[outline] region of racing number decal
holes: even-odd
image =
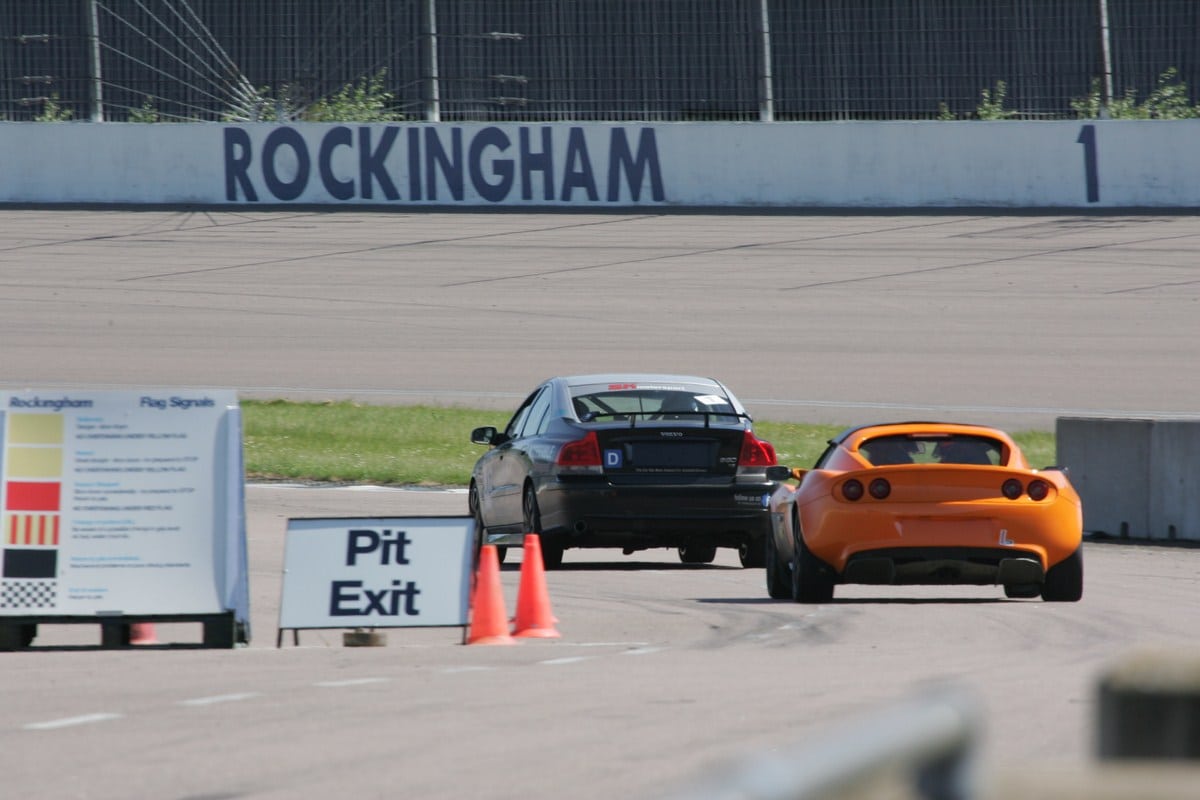
[[[1076,142],[1084,145],[1084,163],[1087,203],[1093,203],[1099,202],[1099,188],[1097,151],[1095,125],[1083,125]]]

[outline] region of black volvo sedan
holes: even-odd
[[[546,569],[557,568],[567,548],[620,548],[627,554],[655,547],[676,548],[683,563],[710,563],[719,547],[737,548],[742,566],[762,566],[766,536],[770,530],[769,499],[775,487],[765,471],[777,462],[774,446],[754,435],[751,417],[725,385],[711,378],[662,374],[601,374],[550,378],[528,395],[503,430],[483,426],[472,431],[471,442],[491,447],[474,465],[469,491],[469,512],[474,516],[478,546],[495,544],[502,559],[508,546],[520,546],[526,533],[538,533]]]

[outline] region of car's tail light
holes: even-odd
[[[1004,496],[1011,500],[1016,500],[1023,494],[1024,488],[1021,482],[1017,479],[1013,478],[1008,478],[1002,485],[1001,489]]]
[[[1027,492],[1031,500],[1038,501],[1044,500],[1050,494],[1050,487],[1047,482],[1040,479],[1034,479],[1029,484],[1027,488]]]
[[[890,482],[883,478],[875,478],[869,485],[869,493],[874,499],[881,500],[885,499],[890,495],[891,489]]]
[[[569,442],[562,446],[556,460],[556,466],[563,469],[573,471],[594,472],[599,473],[603,471],[601,454],[598,440],[595,432],[590,432],[581,439]]]
[[[750,431],[745,431],[738,461],[739,468],[750,467],[764,467],[777,465],[777,455],[773,445],[766,441],[759,439]]]
[[[857,501],[863,497],[864,491],[863,483],[856,479],[849,479],[841,487],[843,497],[847,500],[852,501]]]

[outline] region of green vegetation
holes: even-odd
[[[391,110],[396,98],[384,88],[385,71],[381,71],[372,78],[363,78],[359,82],[345,85],[335,93],[312,104],[305,110],[304,119],[310,121],[383,122],[401,120],[404,116]]]
[[[1181,79],[1177,67],[1169,67],[1159,75],[1156,88],[1139,104],[1135,89],[1127,89],[1122,96],[1111,98],[1105,110],[1099,77],[1092,80],[1088,95],[1070,100],[1070,107],[1080,119],[1098,119],[1106,109],[1107,117],[1113,119],[1186,119],[1200,117],[1200,106],[1190,103],[1188,85]],[[1004,108],[1008,91],[1007,82],[998,79],[992,89],[982,89],[974,115],[965,114],[961,117],[983,120],[1002,120],[1023,117],[1022,111]],[[951,111],[947,102],[939,102],[936,120],[951,121],[961,118]]]
[[[264,121],[356,122],[387,122],[404,120],[404,114],[394,110],[396,97],[384,87],[386,70],[381,70],[372,77],[363,77],[359,81],[346,84],[331,94],[311,102],[304,102],[302,88],[292,85],[283,85],[276,96],[268,86],[253,90],[250,96],[241,98],[224,116],[225,122]]]
[[[136,123],[156,123],[162,121],[159,113],[155,107],[151,96],[146,95],[141,106],[135,109],[130,109],[128,121]]]
[[[1122,97],[1111,99],[1108,106],[1108,117],[1115,119],[1183,119],[1200,117],[1200,105],[1194,106],[1190,103],[1187,84],[1179,78],[1178,70],[1171,66],[1159,76],[1156,87],[1143,103],[1138,103],[1134,89],[1127,89]],[[1101,83],[1099,79],[1093,79],[1089,95],[1072,100],[1071,106],[1080,118],[1094,119],[1099,117],[1102,109]]]
[[[471,429],[485,425],[504,426],[509,412],[423,406],[372,406],[347,402],[311,403],[242,400],[244,452],[247,479],[254,481],[279,480],[306,482],[368,483],[384,485],[466,486],[473,464],[486,448],[469,442]],[[781,463],[793,466],[811,467],[831,437],[845,426],[825,426],[765,421],[756,421],[756,432],[775,446]],[[1034,467],[1054,464],[1055,444],[1053,432],[1030,432],[1014,435]]]
[[[52,93],[49,97],[44,99],[42,111],[38,115],[34,117],[34,121],[41,122],[64,122],[70,120],[74,113],[69,109],[65,108],[61,105],[58,93]]]
[[[467,485],[473,463],[485,449],[468,441],[472,428],[489,424],[502,425],[507,421],[504,413],[421,406],[370,406],[347,402],[327,403],[295,403],[283,401],[242,401],[245,470],[249,479],[351,482],[408,485]]]
[[[981,99],[975,110],[974,118],[981,120],[998,120],[1009,119],[1019,116],[1019,112],[1014,110],[1005,110],[1004,105],[1007,94],[1007,83],[1002,80],[997,80],[993,89],[981,89]],[[951,110],[946,102],[939,102],[936,119],[940,121],[954,121],[959,117]],[[963,118],[973,118],[967,115]]]
[[[979,120],[998,120],[1007,119],[1015,116],[1017,112],[1003,109],[1004,104],[1007,94],[1007,83],[998,79],[993,90],[985,89],[981,91],[981,100],[976,111]]]

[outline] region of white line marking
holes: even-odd
[[[367,492],[396,493],[400,492],[434,494],[467,494],[468,489],[464,487],[428,487],[406,486],[352,485],[338,485],[287,483],[257,483],[251,482],[246,485],[257,489],[275,489],[284,490],[307,489],[319,489],[325,491]]]
[[[314,683],[313,685],[326,688],[338,688],[363,685],[386,682],[390,679],[387,678],[362,678],[358,679],[350,679],[338,681],[327,681]]]
[[[574,663],[589,660],[590,657],[579,656],[575,657],[567,657],[556,659],[541,661],[540,664],[547,665],[561,665]]]
[[[34,723],[30,723],[23,726],[26,730],[48,730],[119,719],[123,715],[114,713],[98,713],[93,714]]]
[[[249,692],[245,693],[241,693],[222,695],[195,698],[179,701],[179,705],[188,706],[205,706],[228,702],[234,702],[261,696],[256,692]]]
[[[1196,417],[1197,411],[1174,411],[1170,410],[1156,411],[1095,408],[1066,408],[1043,406],[1012,406],[990,405],[895,403],[882,402],[828,401],[775,399],[753,399],[741,398],[744,406],[753,407],[758,405],[796,407],[897,410],[914,411],[947,411],[1053,415],[1058,416],[1069,416],[1128,417],[1164,419],[1189,419]]]

